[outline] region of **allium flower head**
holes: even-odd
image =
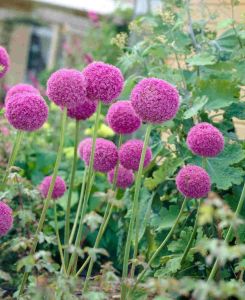
[[[0,78],[3,78],[8,71],[9,69],[10,61],[9,56],[5,48],[4,48],[0,46]]]
[[[87,96],[92,100],[100,100],[106,104],[110,103],[119,96],[123,88],[124,81],[122,73],[119,69],[112,65],[106,64],[102,62],[93,62],[86,67],[83,71],[83,74],[85,77],[87,85]]]
[[[6,235],[11,228],[12,228],[13,222],[13,216],[12,209],[5,203],[1,201],[0,204],[0,237]]]
[[[211,181],[209,176],[207,172],[202,168],[198,166],[194,165],[187,165],[181,169],[177,175],[176,180],[177,189],[186,197],[193,198],[199,198],[207,196],[207,195],[211,188]]]
[[[32,93],[40,95],[39,91],[31,85],[29,84],[19,84],[15,85],[9,89],[6,95],[6,101],[12,96],[18,93]]]
[[[125,189],[133,184],[134,180],[134,174],[132,170],[129,170],[120,165],[119,165],[117,178],[116,185],[116,186],[120,188]],[[114,176],[115,172],[115,168],[109,172],[108,175],[108,181],[111,183],[113,183]]]
[[[83,102],[73,107],[69,108],[68,107],[67,114],[69,117],[80,121],[81,120],[85,120],[89,118],[95,113],[97,106],[97,101],[86,100]]]
[[[54,200],[62,197],[66,191],[66,185],[64,180],[59,176],[57,176],[55,182],[54,188],[52,194],[52,199],[54,199]],[[48,194],[49,188],[52,180],[52,176],[48,176],[44,178],[39,187],[40,192],[43,198],[46,198]]]
[[[205,157],[214,157],[218,155],[224,148],[224,138],[222,134],[217,128],[210,124],[206,122],[202,122],[192,127],[188,134],[187,139],[187,144],[189,148],[194,154]]]
[[[140,161],[143,148],[143,140],[133,139],[128,141],[121,146],[119,150],[119,160],[121,165],[127,169],[131,169],[135,171],[137,171],[139,168]],[[148,146],[147,148],[144,163],[144,167],[148,166],[152,158],[152,154],[151,150]]]
[[[108,111],[106,118],[108,124],[114,131],[115,132],[119,134],[130,134],[136,131],[141,125],[141,121],[139,117],[136,114],[132,106],[130,101],[119,101],[113,104],[112,104]]]
[[[9,98],[6,104],[6,110],[5,115],[11,125],[15,128],[19,130],[28,131],[33,131],[37,130],[43,126],[48,117],[48,107],[44,99],[40,95],[31,93],[17,93]]]
[[[175,116],[178,110],[179,106],[179,95],[177,89],[167,82],[163,80],[155,78],[147,78],[142,80],[136,85],[132,91],[130,98],[133,107],[136,112],[142,121],[151,123],[155,124],[162,123],[171,119]]]
[[[118,153],[116,145],[111,141],[102,138],[98,138],[96,141],[95,151],[94,162],[94,170],[100,172],[107,173],[115,167],[117,163],[118,159]],[[92,148],[92,138],[91,140],[85,143],[82,153],[84,161],[85,161],[86,165],[89,165],[90,156]]]
[[[60,69],[52,74],[48,80],[47,85],[47,95],[49,99],[59,106],[62,107],[72,108],[75,107],[86,100],[86,85],[85,80],[83,75],[80,71],[72,69]]]
[[[92,142],[92,138],[85,138],[85,139],[81,141],[78,147],[78,154],[83,161],[84,157],[84,152],[83,152],[86,145],[87,144],[93,143]]]

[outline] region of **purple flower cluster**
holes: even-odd
[[[73,108],[82,103],[87,99],[86,94],[86,84],[85,79],[82,72],[78,71],[74,69],[60,69],[52,74],[49,79],[47,83],[47,95],[51,101],[52,101],[57,105],[61,107]]]
[[[0,46],[0,78],[3,78],[8,71],[9,69],[10,61],[9,56],[5,48],[4,48]]]
[[[115,103],[109,108],[106,118],[108,124],[114,131],[115,132],[119,134],[131,134],[137,130],[141,125],[141,121],[139,117],[136,114],[132,106],[130,101],[119,101]]]
[[[19,94],[26,93],[33,93],[39,95],[40,95],[39,91],[31,85],[29,84],[24,84],[20,83],[20,84],[15,85],[9,89],[7,93],[5,102],[7,102],[9,98],[16,94],[21,93]]]
[[[143,148],[143,141],[136,139],[131,139],[133,140],[129,140],[122,145],[119,150],[119,159],[120,163],[124,168],[129,169],[136,171],[139,169],[140,159],[141,159],[141,155]],[[148,166],[152,158],[152,154],[151,150],[148,146],[147,148],[144,163],[144,167]]]
[[[77,105],[73,107],[68,108],[67,113],[67,115],[71,118],[78,120],[78,121],[85,120],[91,117],[95,112],[97,108],[97,101],[93,101],[86,99],[88,100],[84,100],[84,102],[80,103]]]
[[[198,124],[191,128],[191,129],[188,134],[187,139],[187,144],[189,148],[194,154],[205,157],[214,157],[218,155],[224,148],[224,138],[222,134],[217,128],[210,124],[206,122],[203,122]]]
[[[66,185],[64,180],[59,176],[57,176],[55,182],[54,188],[52,194],[52,199],[56,200],[57,199],[62,197],[66,191]],[[43,198],[45,198],[47,197],[50,186],[52,180],[52,176],[48,176],[44,178],[39,187],[40,192]]]
[[[116,184],[117,187],[120,188],[125,189],[132,185],[134,181],[134,174],[132,170],[129,170],[120,165],[119,165],[117,177]],[[113,183],[115,171],[115,168],[109,172],[108,175],[108,181],[111,183]]]
[[[92,143],[92,138],[86,138],[80,142],[78,148],[78,154],[83,161],[84,158],[84,149],[86,145]]]
[[[87,95],[89,99],[94,100],[100,100],[106,104],[109,104],[119,96],[123,88],[124,80],[123,76],[120,70],[112,65],[106,64],[102,62],[94,62],[90,64],[83,70],[83,74],[86,80],[87,88]]]
[[[48,107],[44,99],[40,95],[33,93],[28,93],[17,93],[8,98],[6,105],[6,110],[5,115],[11,125],[15,128],[19,130],[28,131],[33,131],[37,130],[43,126],[46,121],[48,117]]]
[[[110,171],[116,166],[118,159],[118,153],[116,145],[112,142],[108,140],[101,138],[97,138],[99,139],[96,139],[95,151],[94,160],[94,166],[93,166],[95,171],[106,173]],[[79,153],[82,159],[85,161],[86,165],[89,165],[90,158],[92,147],[92,138],[81,145],[81,142],[79,148]]]
[[[13,216],[12,209],[5,203],[1,201],[0,204],[0,237],[6,235],[12,227],[13,223]]]
[[[201,198],[207,196],[211,188],[211,181],[209,176],[207,172],[202,168],[198,166],[192,165],[187,165],[181,169],[177,175],[176,180],[177,189],[186,197],[193,198]]]
[[[165,122],[173,118],[176,114],[179,108],[179,95],[177,89],[167,82],[163,80],[155,78],[146,78],[141,81],[136,85],[132,91],[130,98],[133,107],[135,111],[142,120],[142,121],[151,123],[156,124],[160,123]]]

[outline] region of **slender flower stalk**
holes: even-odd
[[[245,201],[245,184],[244,184],[243,188],[238,204],[237,208],[235,212],[235,217],[239,216],[240,213],[242,208],[243,208]],[[217,258],[213,266],[209,276],[208,279],[208,281],[210,281],[214,279],[216,275],[217,271],[219,267],[219,261]],[[225,238],[225,242],[228,242],[232,234],[233,229],[231,224],[231,226],[229,228]]]
[[[83,225],[84,217],[86,212],[88,201],[90,194],[90,181],[92,177],[94,161],[95,150],[97,134],[98,129],[99,125],[99,121],[101,110],[102,103],[103,102],[99,101],[97,110],[92,140],[92,146],[89,163],[88,172],[88,180],[85,192],[84,200],[80,218],[80,222],[75,242],[75,247],[78,248],[80,244],[82,237]],[[77,259],[77,254],[73,253],[70,260],[68,268],[68,273],[69,275],[71,271],[74,264]]]
[[[140,163],[136,179],[135,188],[135,192],[134,196],[133,205],[132,215],[130,221],[129,227],[126,244],[125,249],[123,265],[122,282],[121,295],[121,299],[124,300],[126,296],[127,289],[126,288],[125,281],[127,277],[128,273],[128,265],[130,253],[130,247],[132,239],[133,233],[133,229],[136,219],[136,224],[137,222],[137,214],[139,195],[141,184],[141,180],[143,169],[145,158],[147,148],[149,141],[152,125],[148,124],[145,136],[143,148],[141,156]],[[136,241],[135,239],[135,246],[138,247],[138,240]]]
[[[20,129],[17,133],[13,147],[10,155],[8,163],[4,177],[2,182],[4,186],[5,185],[9,175],[11,167],[12,167],[15,162],[17,154],[19,150],[20,145],[23,137],[24,131],[20,131]]]
[[[73,190],[75,177],[77,165],[77,151],[79,135],[79,124],[80,126],[79,120],[76,120],[75,132],[74,149],[72,166],[71,173],[70,183],[69,187],[67,205],[66,209],[65,226],[65,236],[64,243],[66,248],[65,249],[64,257],[65,261],[65,265],[67,268],[68,264],[69,256],[67,247],[68,245],[70,233],[70,212],[71,208],[72,192]]]
[[[64,108],[62,114],[61,123],[60,142],[56,160],[53,172],[52,179],[48,193],[47,197],[45,200],[43,208],[41,215],[36,232],[34,237],[32,246],[30,251],[30,255],[34,255],[35,253],[38,242],[38,237],[43,227],[46,215],[52,195],[58,171],[59,166],[61,161],[63,150],[65,131],[67,116],[67,108]],[[19,292],[19,295],[23,294],[24,288],[29,275],[29,272],[25,272],[23,276]]]

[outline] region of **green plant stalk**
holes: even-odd
[[[147,265],[144,270],[140,273],[137,279],[136,283],[134,287],[134,289],[141,280],[148,269],[150,268],[151,264],[157,256],[159,253],[165,246],[168,242],[176,228],[179,223],[181,216],[183,215],[184,209],[186,205],[188,199],[186,197],[183,202],[179,213],[176,219],[174,224],[168,234],[164,240],[160,245],[155,252],[151,257]]]
[[[245,201],[245,182],[244,184],[240,198],[238,204],[237,208],[235,212],[235,217],[239,216],[240,213],[242,208],[243,208]],[[219,263],[217,258],[213,266],[208,278],[208,282],[214,279],[216,275],[217,271],[219,267]],[[225,242],[228,242],[231,236],[233,230],[232,225],[229,228],[225,238]]]
[[[196,235],[198,226],[198,219],[200,207],[200,200],[201,199],[197,200],[197,211],[194,225],[192,233],[187,245],[185,249],[182,257],[180,262],[181,266],[184,262],[187,256],[192,245],[194,239]]]
[[[68,265],[69,259],[69,255],[67,247],[69,242],[70,228],[70,212],[71,208],[72,192],[73,190],[75,177],[77,165],[77,151],[79,135],[79,127],[80,123],[79,120],[76,120],[75,132],[74,149],[72,166],[71,173],[70,184],[68,194],[65,222],[65,236],[64,240],[65,248],[64,254],[65,266],[66,268]]]
[[[30,255],[34,255],[35,253],[38,242],[38,237],[43,227],[46,215],[52,195],[52,194],[54,187],[56,178],[58,173],[58,169],[61,161],[63,150],[66,123],[67,119],[67,108],[64,108],[63,112],[62,113],[60,138],[59,147],[53,172],[52,179],[49,189],[47,197],[44,202],[44,204],[41,215],[36,232],[34,237],[32,246],[30,251]],[[19,292],[19,296],[23,293],[25,286],[27,280],[29,275],[29,272],[25,272],[23,276]]]
[[[100,227],[95,243],[93,249],[96,249],[99,245],[100,240],[101,240],[105,230],[107,226],[111,216],[113,209],[113,203],[108,202],[106,208],[104,215],[103,220]],[[88,257],[90,257],[90,261],[88,270],[86,276],[83,292],[85,293],[87,290],[89,281],[93,268],[95,262],[91,259],[91,256]],[[113,193],[115,191],[115,196],[117,193],[116,189],[116,185],[118,174],[119,166],[119,162],[118,160],[115,170],[112,185],[112,189]],[[122,143],[122,135],[119,135],[118,147],[119,149]]]
[[[15,162],[18,151],[23,137],[24,131],[17,131],[17,133],[13,147],[10,155],[8,163],[5,174],[3,179],[2,184],[5,185],[10,172],[10,168],[12,167]]]
[[[65,275],[68,273],[66,273],[65,262],[63,252],[62,246],[59,233],[58,223],[57,210],[57,205],[55,200],[54,203],[54,212],[55,228],[56,236],[57,240],[58,248],[60,256],[61,261]]]
[[[126,243],[124,256],[123,265],[122,280],[121,295],[121,299],[124,300],[126,299],[127,288],[126,287],[125,281],[128,275],[128,265],[130,253],[130,247],[132,239],[133,233],[133,229],[136,219],[136,225],[137,223],[137,214],[139,195],[141,184],[141,178],[143,170],[144,163],[145,157],[146,152],[149,141],[152,125],[148,124],[146,131],[143,148],[140,161],[139,168],[137,174],[135,186],[135,190],[133,204],[132,216],[131,217],[129,227]],[[138,247],[138,238],[136,235],[135,242],[135,248]]]
[[[81,213],[80,222],[75,242],[75,247],[78,248],[80,244],[82,237],[83,225],[84,217],[86,212],[88,201],[90,194],[90,182],[93,170],[94,160],[95,149],[97,134],[98,129],[99,125],[99,121],[101,110],[102,102],[100,101],[99,100],[96,115],[95,123],[93,133],[92,142],[92,146],[89,164],[88,171],[88,181],[86,189],[85,194],[83,205]],[[70,260],[67,273],[70,274],[70,273],[75,262],[77,258],[78,257],[76,253],[73,253]]]

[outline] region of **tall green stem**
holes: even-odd
[[[13,165],[16,159],[17,154],[20,146],[21,141],[23,137],[24,132],[22,131],[18,131],[16,136],[14,144],[10,155],[8,163],[4,177],[2,182],[4,186],[5,185],[10,172],[10,169]]]
[[[138,226],[138,218],[137,214],[139,195],[141,184],[141,180],[143,169],[145,158],[147,148],[149,141],[151,129],[152,128],[151,124],[148,124],[145,136],[143,148],[140,161],[139,168],[137,174],[135,186],[135,190],[133,204],[132,215],[130,221],[129,227],[126,244],[125,249],[123,265],[122,279],[121,298],[123,300],[127,299],[126,298],[126,294],[127,290],[125,282],[126,279],[128,274],[128,266],[130,251],[130,247],[132,239],[133,233],[133,229],[136,219],[136,226]],[[135,244],[134,251],[134,255],[136,254],[137,256],[138,242],[138,228],[136,228]]]
[[[180,219],[182,216],[187,202],[187,198],[185,198],[183,202],[179,213],[176,219],[174,224],[168,234],[164,240],[157,249],[151,257],[147,265],[143,271],[142,271],[138,277],[134,289],[136,286],[141,280],[146,272],[150,267],[152,263],[157,256],[160,252],[165,246],[168,242],[176,228],[179,223]]]
[[[65,248],[64,258],[65,260],[65,266],[67,267],[68,265],[69,255],[67,247],[68,246],[70,231],[70,215],[71,205],[72,195],[74,184],[76,170],[77,164],[77,152],[79,133],[79,122],[80,121],[76,120],[75,132],[74,149],[72,166],[71,173],[70,183],[68,195],[67,206],[66,210],[65,227],[65,234],[64,243],[66,247]]]
[[[235,217],[239,216],[240,213],[242,208],[243,208],[245,200],[245,182],[243,188],[243,189],[239,200],[237,208],[235,212]],[[208,281],[210,281],[214,279],[216,275],[217,271],[219,267],[219,262],[217,258],[214,264],[212,269],[208,278]],[[231,226],[229,228],[225,238],[225,242],[228,242],[232,234],[233,229],[231,224]]]
[[[57,156],[54,168],[52,178],[47,197],[45,200],[43,208],[41,215],[36,232],[34,237],[32,246],[30,251],[30,255],[34,255],[35,253],[38,242],[38,237],[43,227],[46,215],[52,195],[58,171],[59,166],[61,161],[63,150],[65,131],[67,116],[67,108],[64,108],[62,113],[61,124],[60,140],[59,147],[57,154]],[[25,285],[29,275],[29,272],[25,272],[23,276],[19,292],[19,296],[23,293]]]
[[[94,161],[95,148],[96,144],[97,133],[99,125],[99,121],[101,110],[102,103],[103,102],[99,101],[97,110],[92,140],[92,146],[88,170],[88,182],[86,187],[85,196],[81,213],[80,222],[75,242],[75,247],[78,248],[80,244],[82,236],[83,226],[84,217],[86,212],[88,200],[90,195],[90,181],[92,176]],[[69,264],[68,270],[68,274],[70,273],[75,262],[77,258],[77,253],[74,252],[71,257]]]

